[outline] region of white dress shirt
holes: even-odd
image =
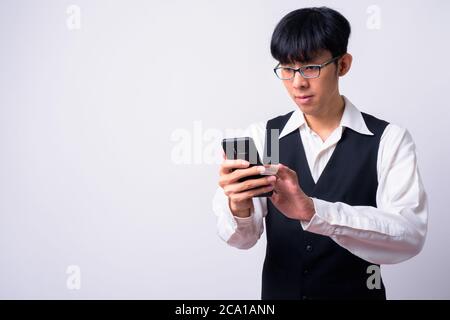
[[[394,124],[388,124],[381,137],[377,159],[378,186],[376,196],[377,207],[367,206],[351,206],[342,202],[329,202],[316,198],[312,198],[316,212],[309,222],[299,220],[299,227],[307,231],[328,236],[341,246],[361,258],[375,264],[394,264],[408,259],[419,253],[423,246],[427,231],[428,202],[418,168],[415,146],[409,131]],[[295,110],[280,134],[279,140],[296,129],[300,132],[309,167],[316,183],[331,156],[346,127],[367,135],[374,135],[367,127],[361,113],[344,95],[345,108],[339,125],[325,141],[310,129],[300,109]],[[222,188],[218,188],[213,198],[213,209],[217,219],[218,235],[231,246],[241,249],[248,249],[254,246],[264,231],[263,219],[267,214],[267,198],[252,198],[254,207],[249,217],[241,218],[233,216],[228,204],[228,199]],[[263,155],[266,122],[252,124],[246,131],[245,136],[251,136],[254,140],[259,154]]]

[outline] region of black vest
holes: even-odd
[[[287,218],[267,199],[268,213],[265,219],[266,227],[267,245],[262,278],[262,299],[386,299],[384,285],[381,280],[381,289],[368,289],[367,280],[372,273],[368,273],[368,267],[373,264],[358,257],[334,242],[330,237],[304,231],[298,220]],[[361,113],[368,128],[375,135],[364,135],[345,127],[331,157],[317,182],[313,180],[308,164],[299,130],[295,130],[279,140],[279,156],[280,162],[297,172],[300,186],[306,195],[331,202],[342,202],[352,206],[376,206],[376,193],[378,184],[377,173],[377,155],[381,136],[388,123],[367,114]],[[270,154],[270,129],[277,129],[281,132],[293,112],[268,120],[266,128],[265,155]]]

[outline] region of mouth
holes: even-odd
[[[294,96],[295,100],[300,102],[301,103],[306,103],[310,102],[313,96],[314,95],[301,95],[299,96]]]

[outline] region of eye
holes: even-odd
[[[320,70],[320,66],[314,65],[306,65],[305,67],[304,65],[302,72],[305,78],[315,78],[319,76]]]
[[[320,67],[316,66],[312,65],[313,66],[305,66],[305,67],[304,69],[308,71],[314,71],[318,69]]]

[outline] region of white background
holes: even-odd
[[[229,129],[243,129],[253,122],[263,121],[296,108],[272,70],[276,63],[270,56],[269,45],[272,32],[277,22],[288,12],[305,6],[326,5],[338,10],[347,17],[353,27],[348,50],[355,57],[350,73],[341,80],[341,91],[361,110],[409,129],[416,143],[421,174],[430,200],[429,234],[423,252],[407,262],[381,268],[389,298],[450,298],[448,273],[450,269],[448,191],[450,153],[449,148],[449,60],[450,2],[443,0],[412,1],[163,1],[0,1],[0,298],[77,299],[81,298],[194,299],[259,299],[265,244],[265,233],[257,245],[248,251],[228,247],[216,234],[216,222],[211,203],[218,179],[218,164],[210,161],[220,151],[216,134]],[[191,161],[180,164],[174,159],[174,149],[181,143],[175,138],[181,132],[191,139]],[[66,270],[71,264],[81,268],[81,289],[68,289]],[[71,4],[81,8],[80,29],[70,28],[71,14],[65,11]],[[372,4],[380,10],[380,29],[369,29],[372,13],[368,9]]]

